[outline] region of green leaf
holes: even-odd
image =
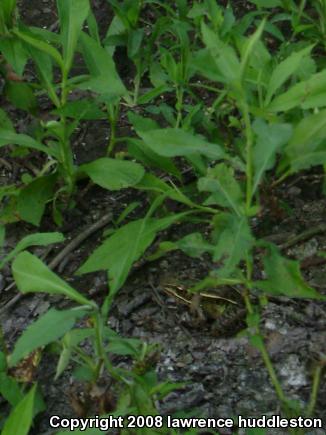
[[[153,151],[146,145],[144,141],[138,139],[132,138],[128,138],[128,151],[131,156],[135,158],[139,161],[146,166],[150,168],[157,168],[162,170],[167,173],[171,174],[181,180],[181,174],[171,158],[165,157],[159,155]]]
[[[191,61],[191,65],[195,71],[199,72],[203,76],[209,79],[209,80],[224,83],[227,81],[222,74],[222,73],[217,66],[214,57],[211,52],[207,49],[202,49],[193,54]]]
[[[20,40],[15,38],[10,37],[6,38],[3,35],[0,40],[0,50],[2,54],[5,58],[8,63],[19,76],[22,76],[28,57],[26,52],[24,49]]]
[[[249,0],[249,1],[259,7],[269,8],[273,8],[282,7],[284,2],[281,1],[283,0]]]
[[[322,107],[326,105],[326,91],[325,93],[326,85],[326,69],[313,75],[307,80],[299,83],[291,87],[288,91],[273,99],[270,105],[267,107],[268,111],[277,112],[287,111],[295,107],[300,106],[304,109]]]
[[[14,128],[11,120],[5,111],[1,108],[0,109],[0,147],[1,145],[1,131],[3,130],[11,132],[14,132]]]
[[[64,68],[67,74],[71,67],[78,39],[82,29],[83,24],[87,17],[90,9],[89,0],[69,0],[68,2],[65,0],[57,0],[57,6],[59,18],[63,51]]]
[[[240,72],[240,79],[242,80],[244,76],[251,55],[253,51],[255,46],[258,42],[260,39],[264,29],[266,21],[266,19],[263,19],[260,24],[258,28],[256,30],[246,41],[243,52],[241,57]]]
[[[201,27],[202,34],[203,40],[206,46],[210,51],[211,56],[213,57],[216,70],[216,75],[222,77],[222,82],[232,84],[237,84],[240,80],[240,73],[241,69],[239,60],[235,51],[232,46],[226,44],[220,40],[218,34],[216,33],[205,24],[204,20],[202,20]]]
[[[251,429],[247,429],[246,431],[246,435],[266,435],[266,430],[264,429],[258,428],[255,428]],[[276,3],[275,0],[274,3]]]
[[[0,393],[3,398],[13,406],[16,406],[20,401],[23,397],[23,395],[21,391],[18,383],[13,377],[9,376],[4,372],[0,372]]]
[[[16,5],[16,0],[2,0],[1,5],[1,10],[3,13],[4,23],[5,21],[6,27],[7,25],[9,29],[12,26],[14,18]]]
[[[309,56],[310,53],[313,47],[313,44],[299,51],[293,53],[289,55],[286,59],[279,63],[273,71],[267,88],[267,92],[265,100],[265,105],[268,105],[276,92],[299,68],[303,61],[305,57]]]
[[[64,241],[64,237],[62,233],[54,232],[49,233],[36,233],[26,236],[21,240],[17,244],[13,250],[7,255],[6,255],[4,259],[0,261],[0,270],[4,265],[4,264],[8,262],[18,254],[18,253],[31,246],[47,246],[50,244],[59,243]],[[0,242],[0,248],[1,246],[1,240]]]
[[[222,261],[222,267],[217,270],[218,276],[221,277],[229,277],[234,271],[240,261],[246,259],[247,256],[253,245],[254,241],[247,218],[244,216],[240,218],[234,214],[224,213],[225,214],[217,215],[214,219],[214,230],[213,237],[215,242],[215,246],[213,258],[214,261]]]
[[[281,151],[282,147],[288,142],[292,134],[292,126],[289,124],[277,124],[267,125],[265,121],[258,119],[253,123],[253,129],[257,136],[256,143],[253,149],[253,161],[255,173],[252,190],[252,195],[254,195],[265,172],[268,170],[272,169],[275,163],[276,154]]]
[[[5,237],[5,227],[4,225],[0,225],[0,248],[2,248],[4,243]],[[0,268],[1,270],[1,266]]]
[[[41,84],[47,91],[50,98],[56,107],[59,107],[61,104],[59,99],[56,93],[53,81],[53,65],[52,58],[47,53],[30,46],[29,47],[29,52],[36,66],[36,70],[38,74]]]
[[[169,185],[161,179],[149,173],[146,173],[139,183],[133,187],[141,190],[150,191],[162,194],[167,197],[175,201],[179,202],[188,206],[189,207],[196,207],[196,204],[189,199],[180,189],[173,185],[173,187]]]
[[[46,42],[40,39],[39,39],[31,34],[15,29],[13,32],[15,34],[22,40],[33,47],[45,53],[46,53],[53,58],[60,68],[63,70],[64,66],[64,63],[59,51]]]
[[[161,156],[156,153],[148,147],[144,141],[138,139],[132,138],[128,138],[128,151],[135,157],[146,165],[150,167],[155,167],[163,170],[166,172],[176,176],[179,179],[181,179],[181,174],[171,158]],[[149,118],[145,118],[137,114],[131,113],[133,112],[128,112],[128,119],[133,125],[136,131],[143,131],[154,130],[158,129],[158,124],[153,120]]]
[[[201,233],[192,233],[175,242],[162,242],[159,247],[159,250],[155,254],[150,257],[151,260],[158,258],[166,252],[174,250],[179,249],[185,253],[189,256],[193,258],[198,258],[202,256],[206,252],[213,253],[214,247],[207,242],[203,237]]]
[[[69,363],[71,357],[74,352],[74,348],[79,345],[79,343],[90,337],[94,337],[95,332],[93,328],[85,328],[81,329],[72,329],[67,332],[64,336],[61,341],[62,346],[62,350],[57,364],[56,371],[55,379],[58,379],[63,372],[66,368]]]
[[[114,338],[111,338],[107,347],[107,351],[114,354],[119,355],[125,356],[129,355],[133,357],[137,357],[140,353],[141,348],[141,344],[140,340],[136,339],[130,339],[118,337]]]
[[[290,260],[281,256],[276,248],[269,244],[268,254],[264,256],[264,263],[267,280],[262,281],[258,281],[254,283],[256,287],[263,291],[273,295],[282,295],[295,298],[305,298],[326,300],[326,296],[320,295],[317,291],[306,284],[300,272],[300,266],[298,261]]]
[[[1,435],[27,435],[31,429],[33,417],[35,395],[36,391],[36,385],[34,385],[25,396],[11,412],[8,418],[6,419]]]
[[[91,307],[95,306],[94,302],[90,301],[70,286],[47,267],[40,259],[26,251],[24,251],[17,256],[13,262],[12,267],[13,275],[19,290],[23,293],[42,292],[50,294],[59,294],[67,297],[82,305],[87,305]]]
[[[79,310],[73,309],[59,311],[55,309],[51,309],[40,317],[26,329],[16,342],[13,352],[9,357],[9,366],[12,367],[35,350],[55,341],[62,337],[65,333],[71,329],[77,320],[85,315],[88,311],[77,309]]]
[[[72,101],[67,103],[62,107],[53,111],[53,113],[61,115],[79,120],[81,119],[86,120],[91,120],[104,119],[105,115],[94,100],[85,98],[80,100]]]
[[[37,101],[32,89],[27,83],[19,82],[8,81],[5,87],[4,91],[7,98],[16,108],[34,113],[37,108]]]
[[[91,7],[87,18],[87,25],[89,32],[90,36],[99,44],[101,43],[100,35],[99,34],[99,30],[95,15],[94,14],[92,11]]]
[[[163,230],[184,217],[188,213],[180,213],[160,219],[146,218],[131,222],[120,228],[99,247],[95,250],[83,265],[77,271],[78,274],[83,274],[100,270],[109,270],[110,289],[113,294],[124,284],[132,264],[139,259],[149,245],[150,246],[158,232]]]
[[[38,142],[28,135],[15,133],[9,130],[0,128],[0,147],[5,145],[14,144],[28,148],[38,150],[43,152],[51,156],[56,158],[57,154],[53,150],[42,144]]]
[[[295,172],[302,169],[306,169],[313,165],[319,165],[326,162],[326,150],[325,146],[326,136],[326,109],[318,113],[310,115],[302,119],[295,127],[291,140],[285,150],[285,152],[290,163],[292,171]]]
[[[217,165],[213,168],[209,168],[207,172],[207,176],[203,177],[198,180],[198,187],[199,191],[207,191],[212,193],[212,198],[215,203],[223,207],[227,207],[232,208],[237,215],[240,216],[242,211],[244,196],[240,186],[234,176],[234,172],[233,168],[229,167],[226,164],[222,163]]]
[[[312,152],[308,152],[305,154],[300,156],[300,155],[293,159],[291,159],[291,172],[294,173],[300,171],[304,169],[308,169],[313,166],[317,166],[321,165],[326,164],[326,151],[310,151]]]
[[[286,148],[286,152],[290,157],[294,157],[297,154],[303,154],[308,150],[310,151],[322,141],[326,139],[326,109],[319,112],[305,117],[298,123],[294,129],[293,134],[289,143]]]
[[[85,172],[90,177],[93,182],[108,190],[118,190],[136,185],[141,180],[144,175],[144,168],[139,164],[134,162],[114,159],[104,157],[87,164],[81,165],[78,171]]]
[[[207,142],[202,136],[192,134],[181,129],[173,128],[167,128],[165,129],[158,129],[147,131],[141,131],[137,132],[145,142],[147,146],[159,155],[167,157],[185,156],[197,154],[198,153],[206,156],[212,159],[218,159],[223,158],[225,154],[221,146]]]
[[[78,86],[80,89],[88,89],[103,95],[112,96],[121,96],[126,95],[127,91],[116,70],[115,64],[111,56],[106,49],[101,46],[94,40],[83,32],[80,37],[82,48],[82,53],[88,69],[91,75],[90,79]]]
[[[50,175],[48,176],[41,177],[34,180],[20,191],[17,202],[17,207],[18,213],[21,219],[38,227],[40,223],[45,210],[46,204],[53,196],[56,179],[56,175]]]

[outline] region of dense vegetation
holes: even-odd
[[[51,308],[28,326],[15,344],[8,344],[0,333],[0,393],[8,403],[6,421],[2,425],[2,435],[29,434],[35,417],[45,409],[36,381],[19,379],[17,368],[27,364],[35,364],[49,348],[57,353],[56,378],[73,365],[75,374],[89,391],[105,376],[115,379],[114,415],[157,415],[156,402],[180,386],[157,378],[152,362],[156,347],[137,340],[120,337],[107,323],[112,303],[136,262],[145,257],[149,262],[177,249],[196,259],[208,254],[216,266],[208,275],[188,289],[193,306],[200,312],[200,296],[206,289],[235,288],[246,311],[246,328],[242,332],[260,352],[284,416],[313,415],[326,356],[315,363],[310,401],[304,406],[285,394],[267,350],[260,326],[260,312],[272,296],[322,300],[326,297],[305,282],[297,261],[284,257],[277,245],[259,237],[252,229],[253,220],[268,220],[264,205],[273,189],[299,172],[315,170],[322,174],[326,163],[326,71],[325,67],[326,1],[252,0],[241,6],[236,1],[222,7],[216,0],[172,1],[148,0],[108,0],[113,17],[107,29],[100,29],[88,0],[57,0],[58,32],[26,25],[20,18],[15,0],[2,0],[0,6],[0,69],[2,80],[2,99],[12,106],[10,113],[0,108],[0,147],[4,155],[29,161],[33,170],[24,171],[13,184],[0,186],[0,246],[5,246],[7,226],[27,222],[32,232],[17,243],[13,251],[1,253],[0,269],[10,262],[16,286],[21,293],[44,292],[71,300],[71,307],[63,310]],[[68,212],[78,205],[81,190],[95,185],[113,192],[129,188],[143,193],[144,202],[131,201],[104,236],[104,240],[78,269],[78,275],[107,270],[108,291],[101,304],[64,281],[29,248],[64,243],[62,232],[34,232],[32,228],[42,227],[44,220],[51,220],[60,229]],[[111,128],[108,143],[103,145],[102,157],[79,165],[74,155],[73,144],[81,123],[105,119]],[[177,240],[167,240],[154,246],[157,235],[174,224],[193,223],[196,230]],[[111,358],[113,354],[130,356],[134,362],[130,370],[113,365]],[[130,71],[128,77],[120,76],[115,62],[123,55]],[[122,114],[127,115],[129,135],[121,137],[117,127]],[[137,433],[178,433],[171,429],[139,429]],[[20,113],[28,114],[29,125],[19,126]],[[92,429],[84,434],[103,433]],[[135,209],[137,219],[129,218]]]

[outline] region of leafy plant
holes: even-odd
[[[24,25],[18,18],[15,1],[5,0],[0,4],[0,27],[1,73],[5,79],[4,95],[17,109],[25,111],[32,120],[26,131],[17,131],[8,113],[0,109],[0,147],[8,146],[12,156],[30,157],[29,151],[41,152],[44,158],[32,175],[25,172],[17,184],[0,186],[1,222],[7,223],[22,219],[38,227],[48,203],[52,203],[55,221],[60,224],[64,207],[74,206],[71,200],[80,179],[87,179],[104,189],[115,191],[131,187],[147,194],[148,209],[126,223],[126,218],[140,204],[134,201],[128,204],[102,242],[78,269],[78,275],[105,270],[108,275],[108,292],[101,306],[62,280],[36,257],[25,250],[30,246],[60,242],[64,237],[59,233],[37,233],[26,237],[0,261],[0,267],[14,259],[12,269],[16,284],[22,293],[45,292],[67,298],[77,306],[60,311],[52,308],[29,326],[16,343],[9,356],[2,337],[1,393],[14,409],[3,427],[3,433],[28,433],[36,410],[36,386],[26,389],[20,387],[8,370],[45,347],[59,354],[56,379],[72,364],[76,378],[85,382],[87,392],[94,392],[105,376],[117,392],[110,410],[101,405],[99,413],[157,415],[156,401],[178,386],[167,382],[160,383],[152,369],[157,349],[138,340],[119,337],[106,323],[114,298],[126,281],[134,263],[140,259],[153,244],[158,233],[177,223],[194,220],[205,225],[204,232],[193,231],[178,240],[165,240],[147,260],[153,260],[178,248],[195,259],[207,253],[216,266],[204,279],[194,284],[190,292],[197,293],[208,287],[236,286],[247,312],[245,333],[253,346],[259,350],[284,414],[288,417],[313,414],[324,361],[317,364],[310,401],[305,409],[285,394],[267,350],[260,325],[261,311],[270,297],[280,297],[325,300],[302,276],[298,262],[283,256],[277,246],[257,236],[252,228],[252,219],[266,218],[262,196],[268,185],[276,186],[303,170],[326,164],[325,92],[326,70],[320,51],[325,49],[325,1],[251,0],[255,8],[238,19],[231,5],[225,8],[210,0],[187,2],[108,0],[114,15],[103,39],[88,0],[57,1],[60,33]],[[100,119],[108,120],[110,134],[101,158],[77,166],[72,149],[75,133],[82,123]],[[121,81],[113,57],[121,54],[124,62],[134,66],[128,80]],[[130,357],[134,363],[130,371],[112,364],[111,354]],[[119,135],[119,118],[126,111],[131,132],[125,137]],[[45,121],[41,117],[38,104],[39,96],[45,96],[51,107]],[[23,77],[27,60],[34,66],[35,77],[30,83]],[[83,63],[83,74],[74,74],[76,54]],[[17,428],[17,414],[23,415],[24,424]],[[6,231],[0,225],[0,246]],[[177,211],[171,213],[167,205],[172,202]]]

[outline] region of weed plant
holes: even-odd
[[[29,159],[31,150],[42,154],[33,176],[25,173],[16,184],[0,186],[0,242],[5,243],[5,225],[22,220],[38,227],[47,207],[51,206],[54,220],[59,226],[63,221],[63,211],[78,205],[74,200],[81,179],[89,178],[91,182],[112,191],[128,188],[147,192],[149,207],[142,217],[125,223],[125,219],[137,205],[130,202],[112,230],[78,270],[79,275],[105,270],[108,277],[108,293],[101,306],[69,285],[26,249],[34,245],[44,245],[63,242],[62,233],[36,233],[26,237],[2,261],[0,266],[12,261],[12,271],[18,289],[23,293],[44,292],[68,298],[76,305],[66,310],[51,309],[29,326],[10,351],[1,333],[0,393],[13,408],[2,428],[2,435],[27,434],[36,415],[45,408],[37,384],[22,383],[12,374],[22,361],[35,362],[47,348],[59,354],[55,377],[59,378],[70,363],[75,367],[74,376],[84,381],[86,391],[94,391],[100,379],[109,378],[117,393],[111,412],[115,414],[157,415],[157,401],[179,386],[157,380],[153,366],[156,349],[138,340],[119,337],[106,323],[115,295],[124,284],[133,265],[154,242],[157,234],[174,224],[194,219],[206,224],[207,231],[191,233],[179,240],[162,242],[153,259],[178,249],[195,258],[208,253],[217,267],[188,291],[194,294],[206,288],[236,286],[242,297],[247,313],[245,334],[261,354],[284,416],[313,415],[325,359],[317,361],[310,400],[304,408],[285,393],[268,352],[260,326],[261,311],[271,297],[280,297],[325,300],[301,275],[299,263],[283,256],[276,245],[256,237],[252,230],[251,219],[263,216],[262,194],[268,185],[277,186],[293,175],[326,164],[326,71],[324,63],[326,2],[322,0],[313,1],[251,0],[249,10],[238,19],[230,4],[223,8],[215,0],[162,2],[158,0],[108,0],[114,16],[103,39],[88,0],[56,0],[60,32],[25,25],[20,19],[15,0],[3,0],[0,6],[0,29],[1,73],[4,81],[3,96],[31,122],[25,130],[17,132],[15,124],[5,109],[0,109],[0,147],[6,146],[11,154]],[[91,122],[105,118],[110,126],[109,142],[103,146],[103,158],[78,166],[72,150],[73,138],[82,121]],[[131,82],[119,76],[114,60],[123,48],[134,70]],[[132,370],[123,369],[112,364],[111,354],[129,356],[135,361]],[[119,116],[126,112],[133,132],[129,137],[119,137]],[[166,200],[177,202],[179,212],[171,213],[164,207]],[[74,64],[77,57],[83,61],[84,74],[75,75]],[[46,117],[42,117],[41,96],[50,108]],[[195,181],[186,184],[183,168],[191,172]],[[27,66],[33,70],[33,79],[27,80],[24,75]],[[153,429],[142,429],[139,433],[153,433]]]

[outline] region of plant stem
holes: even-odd
[[[93,317],[94,326],[95,332],[95,348],[98,360],[96,365],[95,374],[95,382],[99,378],[104,361],[104,353],[102,336],[103,322],[101,317],[99,313],[95,313]]]
[[[117,104],[111,103],[113,104],[109,104],[107,108],[108,112],[108,118],[110,125],[110,136],[107,153],[108,157],[112,156],[113,151],[116,143],[117,142],[116,137],[116,133],[117,121],[119,113],[119,103]]]
[[[252,130],[248,104],[244,100],[243,105],[243,117],[245,125],[246,141],[246,182],[247,180],[246,187],[246,208],[248,213],[251,207],[252,194],[253,174],[253,164],[252,160],[253,160],[252,154],[253,140],[253,134]]]
[[[134,82],[134,91],[133,104],[134,106],[137,105],[138,98],[139,94],[141,78],[141,64],[139,60],[138,60],[134,63],[136,63],[136,76]]]
[[[177,116],[175,128],[179,128],[182,118],[182,112],[183,100],[184,92],[182,88],[180,88],[177,84],[176,93],[177,100],[176,104]]]
[[[267,350],[264,342],[261,339],[261,343],[259,347],[260,352],[266,368],[269,374],[269,376],[278,398],[282,404],[286,404],[287,400],[280,383],[278,379],[271,360]],[[251,303],[249,294],[248,289],[243,295],[246,307],[249,314],[253,314],[254,310]],[[262,335],[259,326],[254,327],[254,334],[262,337]]]
[[[308,406],[306,411],[306,415],[307,417],[311,417],[315,408],[315,407],[317,400],[318,392],[320,384],[322,371],[323,370],[323,366],[320,362],[314,370],[313,381],[312,389]]]
[[[113,120],[111,121],[110,122],[110,127],[111,129],[110,134],[110,138],[109,142],[107,155],[110,156],[112,155],[116,141],[116,122],[117,121]]]
[[[4,337],[2,326],[0,324],[0,351],[4,353],[4,355],[8,355],[8,351],[6,343]]]
[[[62,162],[63,176],[65,178],[67,186],[68,196],[72,194],[74,187],[74,182],[75,184],[73,157],[68,133],[66,117],[63,115],[61,115],[61,120],[62,132],[60,140],[60,150]],[[62,71],[61,90],[61,108],[67,103],[68,89],[67,83],[68,79],[68,71],[64,70]]]

